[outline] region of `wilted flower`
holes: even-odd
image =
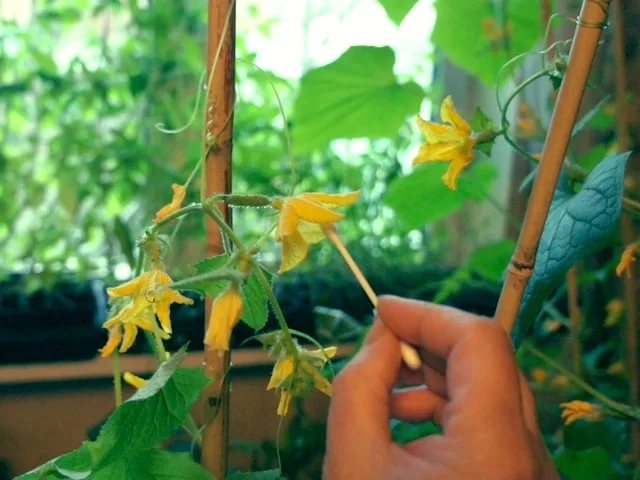
[[[292,269],[306,258],[309,244],[317,243],[325,237],[320,225],[334,223],[342,219],[344,215],[333,210],[337,207],[351,205],[358,199],[360,192],[356,191],[344,194],[304,193],[292,197],[276,198],[272,201],[273,208],[281,211],[276,235],[276,239],[283,244],[282,262],[278,273],[282,273]]]
[[[636,261],[635,251],[636,252],[637,245],[638,244],[634,243],[627,246],[624,251],[616,268],[616,275],[620,277],[626,272],[627,277],[630,278],[632,273],[631,268],[632,263]]]
[[[267,389],[276,389],[280,391],[280,399],[277,411],[278,415],[283,416],[287,415],[292,396],[305,395],[312,387],[317,389],[326,395],[331,396],[331,385],[320,371],[327,361],[335,355],[337,351],[336,346],[312,351],[298,347],[297,354],[285,353],[276,361]]]
[[[164,206],[156,212],[154,219],[154,223],[157,223],[163,220],[181,208],[183,202],[186,196],[186,190],[185,186],[177,184],[172,184],[173,196],[171,202]]]
[[[609,327],[616,325],[619,321],[623,314],[625,309],[624,302],[618,298],[614,298],[607,303],[606,308],[607,314],[606,318],[604,322],[604,326]]]
[[[212,305],[205,337],[204,342],[208,347],[221,353],[228,350],[232,330],[238,322],[242,313],[243,307],[243,303],[241,295],[237,286],[234,284],[217,296]]]
[[[442,103],[440,113],[441,119],[444,123],[440,124],[424,120],[418,115],[417,120],[417,125],[425,136],[426,142],[421,148],[413,161],[413,165],[427,162],[440,161],[451,161],[450,165],[443,179],[449,189],[455,190],[457,186],[457,180],[460,174],[471,162],[473,158],[473,149],[476,143],[469,125],[456,110],[451,96],[447,96]]]
[[[130,372],[126,372],[123,374],[123,378],[126,383],[137,389],[139,389],[143,387],[147,382],[148,381]]]
[[[576,400],[568,402],[562,403],[559,405],[562,409],[561,417],[564,419],[565,425],[569,425],[579,419],[582,419],[591,422],[597,422],[603,420],[603,414],[601,406],[584,401]]]

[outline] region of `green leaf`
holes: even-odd
[[[596,248],[600,242],[606,239],[617,225],[621,209],[625,165],[629,157],[629,153],[609,155],[589,174],[580,192],[574,195],[569,194],[561,188],[557,189],[540,241],[533,272],[523,296],[517,322],[513,332],[514,344],[517,346],[529,330],[538,312],[540,306],[550,292],[561,280],[565,272],[583,256]]]
[[[491,0],[437,0],[435,4],[437,17],[432,38],[437,48],[441,49],[454,63],[477,77],[488,86],[495,85],[499,69],[511,58],[531,49],[542,34],[540,22],[531,20],[540,18],[540,3],[528,0],[511,0],[507,2],[495,2]],[[505,22],[503,23],[500,7],[507,7],[504,12]],[[503,75],[501,81],[508,77]]]
[[[85,442],[80,448],[64,455],[54,460],[53,464],[57,472],[66,478],[73,480],[82,480],[89,477],[92,472],[92,459],[90,451],[88,447],[89,442]]]
[[[449,166],[445,163],[428,163],[419,166],[409,175],[397,179],[390,184],[383,201],[395,211],[399,218],[408,229],[415,229],[444,218],[453,213],[463,206],[467,200],[483,200],[491,189],[496,176],[496,171],[494,166],[488,163],[478,163],[460,176],[457,191],[449,190],[441,179]]]
[[[469,124],[473,132],[481,132],[493,129],[494,125],[492,120],[479,108],[481,107],[476,107],[476,110]]]
[[[101,463],[113,461],[131,451],[155,446],[183,423],[192,405],[200,395],[203,388],[210,380],[204,376],[201,368],[177,368],[186,355],[183,348],[167,361],[163,363],[149,381],[128,400],[115,410],[102,428],[96,441],[91,444],[91,450]]]
[[[331,140],[339,138],[382,138],[395,136],[407,117],[418,112],[424,95],[423,90],[415,83],[400,84],[394,76],[393,69],[395,58],[393,50],[388,47],[355,46],[350,48],[339,58],[330,64],[309,71],[301,78],[300,91],[294,106],[294,125],[292,133],[296,153],[306,153],[325,145]]]
[[[474,250],[466,264],[472,271],[493,282],[498,283],[502,280],[504,272],[508,265],[516,245],[514,241],[509,239],[505,239],[481,247]]]
[[[241,290],[244,306],[241,320],[256,331],[262,329],[266,323],[268,318],[268,298],[261,285],[258,279],[257,274],[253,273],[248,277]],[[267,278],[270,284],[273,276],[270,272],[265,269],[261,269],[263,273]]]
[[[254,472],[237,472],[232,474],[228,476],[228,480],[279,480],[281,477],[280,471],[276,469],[264,471]]]
[[[609,94],[603,98],[593,107],[578,120],[575,124],[571,134],[571,138],[575,137],[583,130],[584,130],[605,105],[610,99]]]
[[[579,451],[573,451],[566,449],[562,449],[560,453],[554,455],[555,464],[561,474],[565,475],[570,480],[611,480],[617,477],[612,465],[612,461],[609,457],[604,449],[600,447],[590,449]]]
[[[155,449],[137,451],[118,458],[114,461],[95,471],[91,476],[91,480],[212,480],[212,476],[198,464],[192,460],[188,454],[171,452]]]
[[[229,259],[227,254],[220,255],[207,258],[198,262],[193,265],[198,275],[210,273],[220,269],[226,265]],[[189,288],[199,292],[208,296],[213,299],[224,290],[228,284],[228,280],[209,280],[199,283],[190,284]]]
[[[417,0],[378,0],[378,1],[384,9],[388,16],[395,24],[400,25],[403,20],[417,2]]]

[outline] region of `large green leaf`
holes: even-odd
[[[511,58],[532,48],[542,33],[540,22],[540,2],[528,0],[460,0],[456,1],[446,0],[436,0],[436,22],[432,38],[436,46],[444,52],[452,61],[490,86],[496,83],[498,70]]]
[[[190,479],[203,480],[211,477],[186,455],[170,453],[157,449],[158,444],[183,424],[193,404],[209,380],[202,374],[202,369],[178,368],[187,353],[182,349],[163,363],[149,381],[130,398],[115,410],[102,428],[96,442],[86,442],[78,449],[55,459],[39,468],[20,477],[19,480],[46,479],[68,479],[72,480],[99,479],[149,480],[154,479]]]
[[[496,175],[495,167],[488,163],[479,163],[460,176],[458,190],[454,191],[447,188],[441,179],[449,165],[442,163],[429,163],[418,166],[411,174],[397,179],[390,184],[383,201],[394,210],[401,221],[408,229],[415,229],[444,218],[453,213],[463,206],[467,200],[483,200],[491,189]]]
[[[515,346],[518,345],[531,326],[538,312],[540,306],[551,290],[562,278],[565,272],[583,256],[597,247],[599,243],[606,239],[616,226],[621,210],[621,202],[623,191],[624,169],[630,153],[625,153],[608,156],[597,165],[587,178],[581,190],[574,196],[561,189],[557,189],[540,241],[533,272],[523,296],[517,322],[513,334]]]
[[[182,349],[161,365],[151,379],[129,399],[114,411],[102,428],[96,441],[91,445],[94,456],[100,459],[100,463],[108,462],[133,450],[152,447],[169,435],[185,421],[191,406],[200,395],[203,388],[209,381],[204,375],[201,368],[177,368],[186,354]]]
[[[378,0],[386,12],[388,17],[395,23],[399,25],[414,6],[417,2],[417,0]]]
[[[293,135],[294,149],[300,153],[306,153],[337,138],[379,138],[395,136],[407,117],[418,112],[424,95],[423,90],[415,83],[399,84],[392,71],[395,60],[394,52],[388,47],[355,46],[350,48],[332,63],[309,71],[301,79],[299,94],[295,102]]]
[[[573,451],[565,449],[554,455],[555,463],[560,473],[569,480],[611,480],[618,477],[617,476],[612,466],[612,462],[607,453],[604,449],[600,447],[579,451]]]
[[[212,475],[191,459],[188,454],[171,452],[155,449],[137,451],[118,459],[95,471],[91,476],[90,480],[212,480]]]

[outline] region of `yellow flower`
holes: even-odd
[[[440,115],[444,125],[424,120],[418,115],[416,123],[426,138],[426,142],[421,148],[413,161],[413,165],[427,162],[438,161],[450,161],[451,163],[443,179],[449,189],[456,190],[458,176],[471,162],[473,158],[473,151],[476,141],[472,136],[471,128],[455,109],[451,96],[447,96],[442,103]]]
[[[331,384],[322,374],[320,370],[329,359],[335,356],[337,347],[330,347],[320,350],[307,350],[299,347],[296,355],[288,353],[281,356],[275,363],[267,390],[276,389],[280,390],[280,399],[277,411],[278,415],[283,416],[287,414],[292,397],[298,395],[304,395],[310,387],[314,387],[326,395],[331,396]]]
[[[335,211],[336,207],[351,205],[358,199],[360,192],[356,191],[343,194],[304,193],[291,197],[277,198],[272,201],[272,207],[280,211],[280,216],[276,236],[277,241],[281,241],[283,246],[282,261],[278,273],[283,273],[293,268],[306,258],[308,251],[308,245],[317,243],[323,239],[324,235],[321,225],[334,223],[342,219],[344,215]]]
[[[232,286],[217,296],[212,305],[204,342],[208,347],[221,353],[229,349],[230,336],[233,329],[238,322],[242,313],[243,307],[242,298],[237,286]]]
[[[629,279],[632,275],[631,264],[636,261],[635,253],[637,246],[636,242],[627,246],[624,251],[616,268],[616,275],[620,278],[625,271],[627,276]]]
[[[131,347],[135,340],[139,328],[155,333],[165,340],[171,332],[170,307],[171,303],[192,304],[192,300],[169,288],[161,288],[172,283],[170,276],[158,267],[154,267],[153,269],[119,286],[107,289],[107,293],[112,300],[124,297],[132,298],[112,317],[105,322],[103,327],[109,330],[109,339],[104,347],[100,350],[102,357],[109,357],[118,345],[120,346],[119,352],[124,353]],[[160,330],[156,321],[156,316],[161,326]]]
[[[540,367],[537,367],[532,369],[530,373],[533,380],[536,384],[542,384],[548,377],[548,372]]]
[[[154,219],[154,223],[157,223],[163,220],[170,215],[180,209],[184,200],[186,196],[186,190],[185,186],[177,184],[172,184],[173,196],[171,202],[159,209],[155,215]]]
[[[607,368],[607,373],[611,375],[619,375],[623,374],[625,369],[622,361],[617,361],[613,363]]]
[[[606,306],[607,316],[604,323],[604,326],[609,327],[616,325],[619,321],[625,309],[624,303],[620,298],[615,298],[608,302]]]
[[[565,425],[569,425],[579,419],[583,419],[590,422],[597,422],[603,419],[602,407],[585,401],[575,400],[569,402],[561,403],[560,406],[562,409],[561,417],[563,418]]]
[[[144,379],[136,375],[135,375],[130,372],[125,372],[123,376],[124,381],[135,388],[138,389],[142,388],[147,382],[148,381]]]
[[[551,380],[551,384],[557,387],[561,387],[561,388],[569,386],[570,382],[568,378],[564,375],[557,375]]]

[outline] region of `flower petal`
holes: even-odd
[[[452,97],[453,96],[449,95],[442,101],[440,115],[443,122],[452,124],[460,131],[464,133],[467,137],[471,134],[471,129],[469,125],[464,119],[457,111],[453,103]]]
[[[301,194],[300,196],[324,204],[339,206],[346,206],[355,203],[361,195],[361,190],[340,194],[329,194],[317,192],[310,192]]]
[[[308,251],[308,247],[307,243],[299,232],[296,231],[291,235],[282,238],[282,242],[283,248],[281,264],[277,273],[281,274],[292,269],[300,263],[306,258]]]
[[[186,190],[185,186],[177,184],[172,184],[173,196],[171,202],[159,209],[155,215],[154,219],[154,223],[158,223],[181,208],[183,202],[186,196]]]
[[[431,144],[442,143],[449,143],[449,142],[462,144],[468,136],[458,130],[454,127],[449,125],[444,125],[424,120],[419,116],[416,117],[417,125],[425,137],[426,141]]]
[[[135,324],[131,323],[127,323],[123,325],[124,330],[124,334],[122,342],[120,348],[120,353],[124,353],[132,346],[136,339],[137,335],[138,329]]]
[[[142,287],[148,282],[149,276],[148,272],[134,278],[120,285],[115,287],[107,288],[107,293],[110,298],[115,298],[134,295],[139,292]]]
[[[324,232],[319,224],[310,223],[303,220],[304,221],[300,221],[298,228],[298,233],[300,234],[307,244],[315,244],[321,241],[325,238]]]
[[[223,351],[229,350],[229,343],[232,330],[239,321],[243,308],[242,298],[237,288],[231,287],[218,295],[212,304],[208,325],[204,343],[214,350]]]
[[[269,390],[274,388],[278,388],[294,373],[295,361],[292,355],[286,355],[284,358],[280,359],[275,363],[270,380],[266,389]]]
[[[107,342],[104,347],[100,348],[101,357],[105,358],[110,356],[120,343],[122,339],[122,328],[118,325],[109,329],[109,336]]]
[[[460,155],[461,146],[456,143],[439,143],[435,144],[426,144],[422,146],[413,161],[413,165],[435,161],[451,161]]]
[[[282,390],[279,403],[277,409],[277,415],[282,416],[286,416],[288,412],[290,406],[291,400],[293,397],[292,393],[286,390]]]
[[[295,233],[298,227],[299,219],[295,210],[289,201],[285,201],[282,206],[281,210],[276,238],[280,240]]]
[[[123,376],[123,380],[128,384],[132,386],[137,389],[139,389],[143,387],[147,382],[148,381],[138,376],[133,374],[130,372],[125,372]]]
[[[333,211],[319,203],[307,198],[300,196],[290,198],[287,202],[295,211],[298,217],[309,222],[322,224],[327,223],[333,223],[341,220],[344,216],[343,214]]]

